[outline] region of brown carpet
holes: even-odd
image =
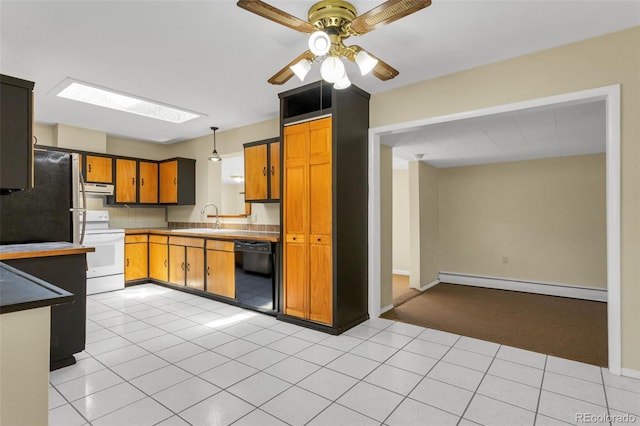
[[[420,291],[409,287],[409,276],[403,275],[397,275],[393,274],[392,288],[393,305],[396,307],[400,305],[414,297],[419,295]]]
[[[439,284],[385,313],[382,317],[520,348],[600,366],[607,366],[607,303],[551,296],[450,284]]]

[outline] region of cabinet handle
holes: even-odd
[[[271,168],[271,175],[274,176],[275,174],[275,166],[272,165]]]
[[[141,178],[141,186],[144,186],[144,178]]]
[[[132,185],[136,186],[135,185],[135,178],[132,178]]]
[[[88,169],[88,173],[91,173],[92,171],[92,165],[90,164],[87,165]]]
[[[208,265],[207,270],[207,276],[210,276],[210,268]]]
[[[177,183],[177,178],[174,177],[173,182],[174,185],[178,184]]]
[[[296,239],[296,237],[291,238],[295,241]]]
[[[129,267],[130,261],[129,263],[129,258],[127,258],[126,261],[126,266]]]
[[[264,166],[263,169],[263,176],[266,176],[267,172],[266,174],[266,166]]]
[[[167,265],[167,261],[165,258],[164,263],[164,267],[165,267],[169,266]]]
[[[183,261],[181,264],[181,270],[183,270],[184,272],[185,268],[185,264]]]
[[[317,238],[317,241],[320,242],[321,242],[321,238]]]
[[[190,269],[190,263],[187,263],[187,270],[189,273]]]

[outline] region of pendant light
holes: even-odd
[[[218,130],[218,127],[211,127],[212,132],[213,130],[214,144],[214,148],[212,153],[208,158],[209,161],[213,161],[218,162],[222,160],[216,149],[216,130]]]

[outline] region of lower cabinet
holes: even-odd
[[[168,275],[168,261],[169,257],[168,248],[168,236],[150,235],[149,238],[149,278],[165,282],[169,282]]]
[[[234,243],[231,241],[207,240],[206,245],[207,268],[206,269],[206,291],[210,293],[230,298],[235,298],[235,264]]]
[[[199,290],[204,290],[204,261],[205,253],[204,244],[205,240],[200,238],[178,237],[169,237],[169,282],[173,284],[185,286]]]
[[[125,236],[125,281],[132,281],[141,279],[145,279],[149,276],[148,271],[148,237],[145,233],[140,235],[129,235]]]

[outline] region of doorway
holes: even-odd
[[[381,136],[395,132],[406,132],[419,127],[459,120],[558,104],[580,103],[594,101],[605,101],[606,109],[606,176],[607,280],[607,318],[609,371],[620,375],[621,359],[620,312],[620,122],[620,87],[616,85],[542,98],[427,119],[369,129],[369,179],[370,183],[369,224],[369,286],[369,312],[372,317],[377,317],[390,306],[381,306],[382,292],[390,289],[381,287],[381,277],[383,273],[378,265],[383,254],[382,243],[383,228],[391,225],[381,221],[381,175],[380,164]]]

